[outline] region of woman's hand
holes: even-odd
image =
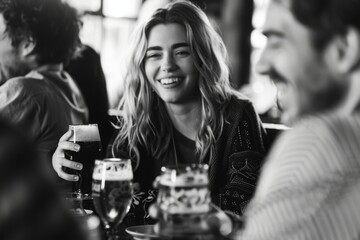
[[[78,181],[79,177],[76,175],[69,174],[65,172],[64,172],[62,167],[67,167],[76,170],[81,170],[84,166],[80,163],[66,159],[65,156],[65,152],[66,150],[78,152],[80,149],[80,145],[77,144],[72,142],[68,141],[72,135],[74,133],[70,130],[67,132],[60,138],[57,149],[55,151],[52,157],[52,164],[54,169],[57,173],[59,177],[65,180],[70,181]]]
[[[230,213],[230,215],[227,215],[229,214],[223,211],[218,207],[213,204],[209,205],[211,206],[209,213],[207,215],[204,220],[206,223],[209,229],[215,236],[224,237],[229,237],[236,229],[237,225],[232,216],[235,214]],[[150,216],[154,219],[159,219],[160,217],[161,212],[157,204],[152,204],[149,208],[149,212]],[[155,223],[154,227],[154,231],[159,234],[159,225]],[[238,218],[240,217],[235,217]]]

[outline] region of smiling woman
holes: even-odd
[[[187,43],[185,28],[179,24],[173,23],[167,24],[160,24],[153,27],[148,39],[148,47],[145,59],[145,72],[148,80],[157,94],[164,102],[167,108],[172,109],[172,105],[198,105],[200,109],[201,100],[198,85],[198,71],[195,66],[193,57],[190,51],[190,47]]]
[[[176,1],[156,11],[147,21],[143,21],[139,24],[132,37],[124,75],[124,94],[119,104],[120,115],[117,135],[109,149],[109,155],[116,157],[129,157],[133,160],[135,193],[132,209],[124,221],[128,225],[145,223],[150,221],[147,209],[149,205],[156,197],[156,191],[151,187],[162,166],[196,163],[209,163],[209,183],[212,201],[223,209],[240,215],[252,196],[263,157],[266,150],[264,142],[265,132],[251,102],[230,87],[229,71],[226,61],[227,54],[223,41],[214,29],[203,11],[188,1]],[[74,147],[71,142],[59,144],[58,152]],[[53,155],[54,166],[62,165],[62,160]]]
[[[177,1],[155,12],[152,17],[138,26],[132,37],[125,77],[125,90],[119,106],[122,113],[118,134],[114,142],[112,152],[115,156],[130,155],[136,164],[135,180],[139,182],[138,196],[148,196],[152,181],[160,172],[160,166],[189,163],[210,163],[210,186],[213,202],[226,209],[240,215],[250,198],[255,187],[256,178],[250,179],[247,170],[257,176],[265,149],[263,139],[264,131],[250,102],[230,87],[228,67],[226,63],[227,53],[222,40],[210,23],[204,12],[189,2]],[[238,199],[229,199],[234,192]],[[139,213],[135,210],[133,214],[139,218]],[[140,200],[140,206],[148,204]],[[242,182],[238,176],[245,176]],[[238,202],[232,206],[230,202]],[[243,161],[249,164],[242,165]],[[251,166],[249,171],[247,166]]]

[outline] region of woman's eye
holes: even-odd
[[[146,56],[147,59],[151,58],[155,58],[160,57],[160,54],[158,53],[150,53],[146,55]]]
[[[188,56],[191,54],[187,51],[177,51],[176,54],[178,56]]]

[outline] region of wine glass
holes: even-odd
[[[128,212],[130,208],[133,192],[132,179],[133,181],[133,173],[130,159],[110,158],[106,158],[102,160],[96,160],[93,173],[92,194],[95,209],[102,221],[103,221],[108,238],[112,240],[118,238],[117,233],[117,228],[125,216]]]
[[[65,199],[70,203],[70,207],[74,214],[79,215],[86,214],[82,204],[84,200],[90,200],[91,198],[90,194],[91,190],[92,171],[93,169],[95,159],[101,158],[102,144],[101,146],[100,136],[97,124],[88,124],[86,125],[69,125],[69,128],[73,133],[69,141],[76,143],[80,145],[80,149],[78,152],[67,150],[65,152],[65,157],[70,160],[82,163],[83,165],[82,170],[76,170],[65,167],[62,168],[66,173],[78,175],[79,179],[77,182],[73,182],[73,188],[71,193],[65,193]]]

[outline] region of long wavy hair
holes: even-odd
[[[223,42],[221,38],[211,25],[207,17],[203,11],[192,3],[185,1],[177,1],[169,4],[165,7],[159,9],[147,20],[139,24],[132,35],[129,55],[125,67],[126,71],[124,77],[124,92],[119,104],[121,115],[119,119],[119,133],[113,144],[113,155],[119,149],[123,149],[125,144],[132,157],[136,157],[139,164],[139,145],[144,146],[151,155],[157,159],[164,157],[167,151],[171,151],[172,129],[172,123],[168,116],[164,103],[153,90],[145,74],[144,61],[148,45],[148,37],[152,28],[159,24],[176,23],[185,27],[188,41],[195,66],[199,72],[199,88],[201,96],[201,124],[196,137],[196,150],[202,162],[208,154],[212,155],[214,150],[213,146],[217,138],[221,135],[225,120],[225,114],[224,110],[231,97],[236,96],[241,99],[241,95],[230,86],[229,77],[229,70],[227,64],[227,53]]]

